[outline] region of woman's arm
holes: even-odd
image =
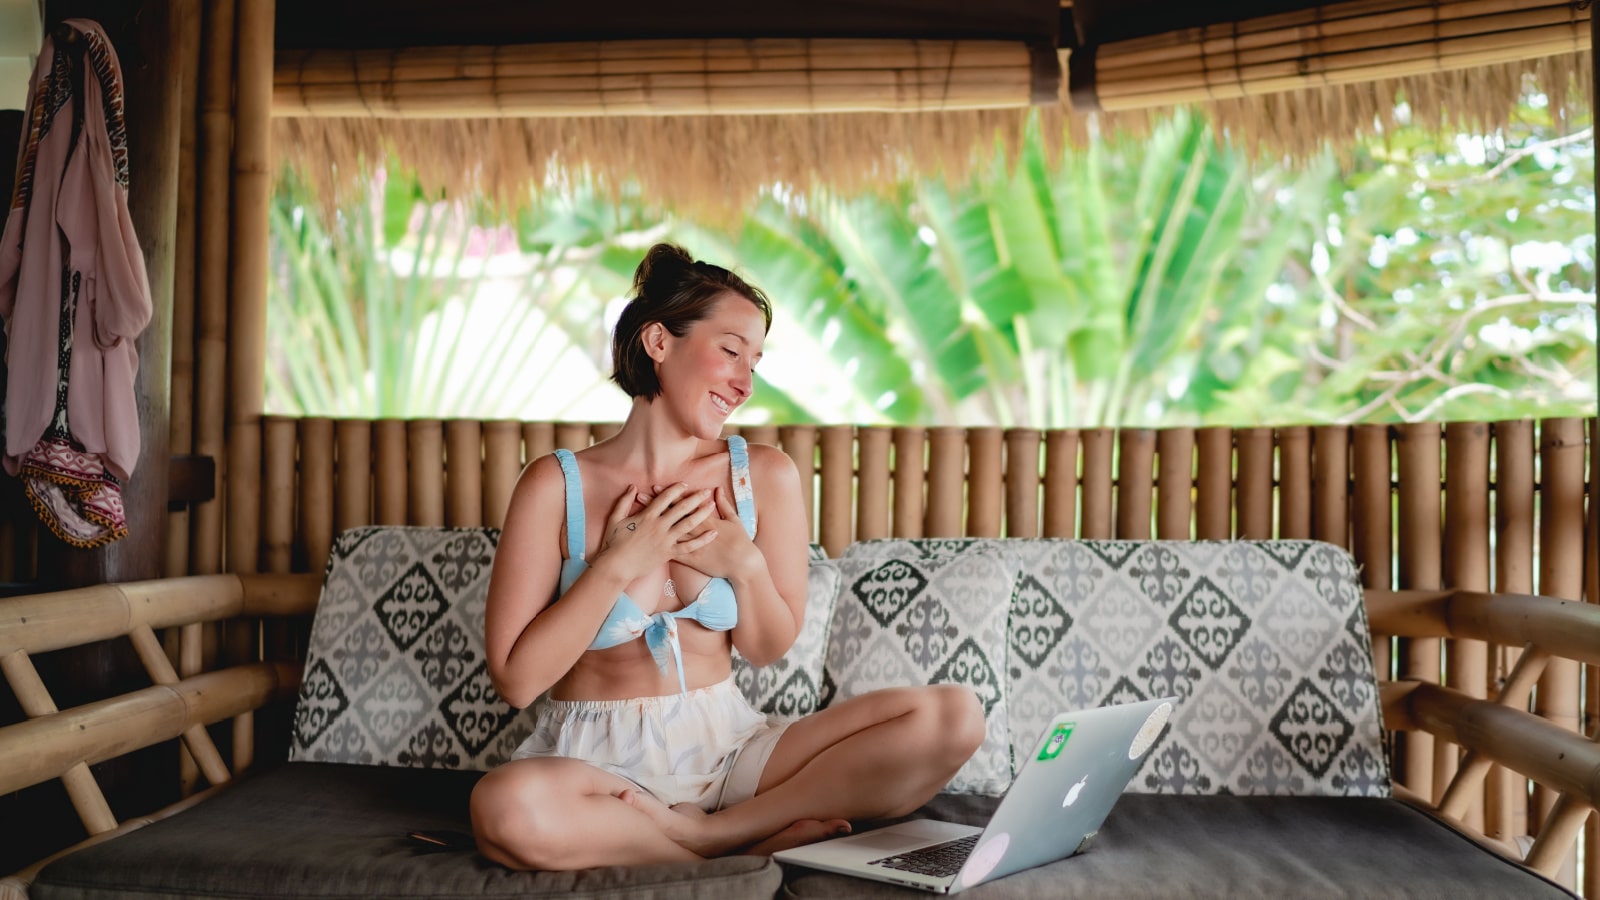
[[[585,570],[558,603],[554,603],[562,562],[559,549],[565,513],[564,479],[556,459],[547,455],[525,469],[513,492],[491,574],[485,616],[488,670],[496,690],[512,707],[523,708],[561,679],[585,652],[619,596],[636,577],[663,562],[709,512],[705,495],[674,488],[659,494],[642,512],[630,517],[638,495],[630,488],[616,501],[603,530],[599,550],[590,556]],[[701,546],[711,538],[696,538],[683,546]],[[636,525],[632,531],[623,528],[624,518]]]
[[[779,449],[764,445],[749,446],[753,494],[756,500],[760,524],[754,544],[759,553],[749,555],[728,577],[739,603],[739,621],[732,633],[733,645],[753,664],[761,667],[777,660],[792,646],[802,624],[807,593],[807,527],[798,472],[792,460]],[[732,524],[743,534],[735,516]]]

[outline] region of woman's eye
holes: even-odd
[[[731,349],[724,348],[724,352],[732,359],[738,359],[738,353]]]

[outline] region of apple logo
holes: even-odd
[[[1080,780],[1071,787],[1065,796],[1062,803],[1063,808],[1073,805],[1077,800],[1087,781],[1087,775],[1084,775]]]

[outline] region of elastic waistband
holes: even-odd
[[[613,711],[627,709],[651,709],[662,706],[668,701],[694,700],[730,692],[739,693],[732,674],[715,684],[681,693],[633,698],[605,700],[561,700],[546,697],[542,702],[543,706],[562,711]]]

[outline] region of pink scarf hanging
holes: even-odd
[[[68,19],[81,53],[64,52],[47,36],[31,83],[16,185],[0,242],[0,314],[6,324],[8,380],[5,399],[4,467],[21,478],[36,512],[59,538],[77,547],[97,547],[127,534],[120,488],[138,461],[140,438],[134,385],[138,362],[134,341],[151,319],[152,305],[144,259],[127,211],[128,159],[120,68],[107,36],[94,21]]]

